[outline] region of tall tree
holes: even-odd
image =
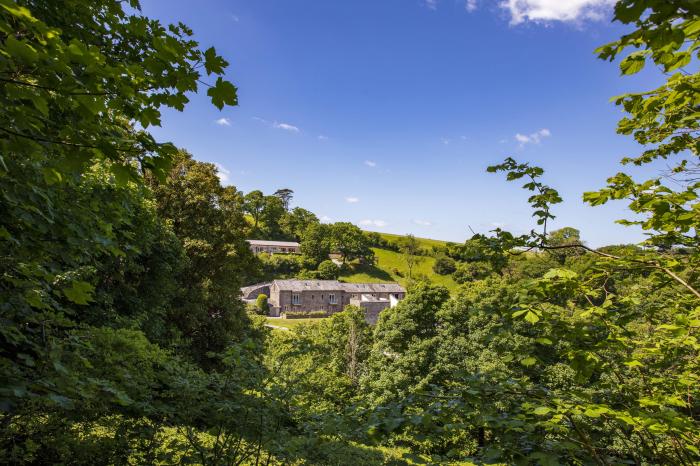
[[[121,197],[130,180],[140,183],[140,172],[147,170],[163,176],[175,151],[172,144],[157,141],[147,130],[160,124],[161,109],[183,110],[190,94],[210,77],[214,80],[207,93],[218,108],[236,104],[236,88],[222,77],[227,64],[212,48],[201,50],[190,29],[182,23],[167,26],[140,14],[138,1],[123,2],[111,0],[49,2],[1,0],[0,5],[0,161],[0,278],[0,297],[3,319],[0,331],[2,383],[0,402],[4,409],[37,406],[68,407],[79,393],[88,393],[91,381],[67,377],[58,361],[60,354],[70,354],[75,347],[67,332],[76,327],[102,284],[97,282],[96,264],[131,262],[142,245],[134,222],[135,197]],[[101,325],[119,325],[114,314],[103,318]],[[106,182],[93,191],[97,178]],[[131,122],[136,122],[145,130],[137,131]]]
[[[263,194],[260,190],[254,190],[244,196],[244,205],[246,213],[250,215],[253,221],[252,232],[254,234],[259,234],[259,228],[260,218],[265,204],[265,198]]]
[[[421,260],[420,253],[420,243],[413,235],[409,234],[402,238],[400,244],[400,249],[403,255],[408,271],[408,277],[412,278],[413,267]]]
[[[370,263],[374,261],[374,252],[371,250],[369,240],[360,228],[348,222],[338,222],[330,225],[331,248],[342,255],[344,263],[357,259]]]
[[[263,200],[263,206],[259,216],[262,223],[262,230],[265,237],[271,239],[285,239],[282,227],[281,222],[286,212],[282,200],[276,196],[265,196]]]
[[[300,207],[296,207],[285,214],[281,220],[281,227],[286,236],[300,242],[307,229],[313,225],[319,223],[319,219],[314,213]]]
[[[565,227],[548,233],[547,242],[549,249],[546,251],[551,255],[562,265],[566,262],[567,257],[579,256],[583,251],[578,248],[572,248],[567,246],[583,244],[580,235],[580,231],[571,227]]]
[[[172,223],[175,233],[183,244],[188,260],[187,265],[179,275],[180,293],[172,306],[170,320],[179,327],[182,337],[189,341],[192,357],[199,362],[208,362],[208,354],[222,351],[232,340],[245,338],[248,322],[241,302],[238,298],[239,290],[254,267],[254,259],[245,240],[243,212],[241,208],[240,196],[233,187],[222,187],[213,164],[197,162],[188,153],[180,152],[175,159],[175,164],[165,182],[161,183],[153,178],[152,187],[155,194],[160,215]]]
[[[316,265],[328,259],[331,249],[331,226],[319,223],[312,223],[304,232],[301,238],[300,251],[308,258],[314,261]]]
[[[283,188],[278,190],[273,194],[281,200],[285,210],[289,211],[290,202],[293,197],[294,191],[288,188]]]

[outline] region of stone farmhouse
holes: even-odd
[[[406,296],[406,289],[395,283],[344,283],[334,280],[274,280],[268,283],[264,283],[242,288],[242,297],[245,301],[252,302],[261,294],[268,296],[269,316],[284,316],[288,313],[299,311],[324,311],[329,315],[343,310],[346,305],[354,305],[363,309],[368,322],[375,323],[380,312],[389,307],[393,307]]]
[[[275,241],[261,240],[247,240],[250,246],[251,251],[256,254],[262,252],[274,254],[275,253],[291,253],[296,254],[300,253],[300,244],[297,242]]]

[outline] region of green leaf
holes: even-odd
[[[537,359],[531,356],[520,360],[520,362],[522,365],[527,367],[532,366],[537,363]]]
[[[238,104],[237,97],[237,90],[235,86],[228,81],[224,81],[221,77],[218,77],[215,85],[208,89],[207,95],[211,97],[212,102],[220,111],[226,105],[234,106]]]
[[[540,406],[533,410],[533,412],[534,414],[539,415],[545,415],[552,411],[551,410],[549,407],[544,406]]]
[[[38,54],[36,50],[28,44],[26,42],[17,40],[13,35],[9,35],[5,42],[5,48],[12,58],[27,64],[32,64],[36,62],[38,58]]]
[[[211,47],[204,52],[205,63],[204,63],[206,71],[208,75],[215,74],[222,74],[225,67],[229,65],[222,57],[217,55],[214,47]]]
[[[627,75],[634,74],[640,71],[644,67],[646,60],[646,52],[642,51],[634,52],[624,59],[620,64],[620,68],[623,75]]]
[[[94,290],[94,286],[88,282],[82,281],[76,281],[71,284],[71,287],[63,290],[64,295],[71,301],[76,304],[83,305],[88,304],[88,302],[92,301],[92,293]]]
[[[540,319],[538,315],[531,311],[528,311],[525,315],[525,320],[530,323],[533,324],[537,323]]]

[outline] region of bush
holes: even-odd
[[[403,277],[403,273],[398,268],[394,267],[392,270],[392,273],[395,275],[399,277]]]
[[[448,275],[454,273],[457,269],[454,259],[450,258],[446,256],[439,256],[436,260],[433,266],[433,270],[436,274],[443,275]]]
[[[296,280],[297,279],[304,280],[315,280],[320,278],[319,276],[319,272],[315,270],[311,270],[305,269],[295,275]]]
[[[283,317],[289,319],[314,318],[323,318],[328,316],[327,311],[287,311],[283,313]]]
[[[269,313],[268,298],[265,294],[259,294],[257,298],[256,299],[256,308],[258,313],[262,315],[266,315]]]
[[[289,278],[294,277],[304,269],[314,269],[315,264],[306,257],[297,255],[282,255],[278,254],[272,255],[261,254],[259,257],[262,263],[265,276],[269,279],[280,278]]]
[[[333,280],[337,279],[340,273],[340,269],[335,263],[330,260],[325,260],[319,265],[318,270],[318,278],[326,280]]]
[[[457,266],[457,270],[452,275],[455,282],[462,284],[476,280],[480,280],[485,278],[492,274],[493,270],[489,263],[478,261],[480,262],[461,263]]]

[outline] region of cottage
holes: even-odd
[[[300,244],[297,242],[275,241],[261,240],[247,240],[250,246],[251,251],[256,254],[262,252],[274,254],[275,253],[289,253],[296,254],[300,253]]]
[[[243,300],[253,301],[260,294],[267,294],[271,316],[279,316],[288,313],[303,311],[324,311],[329,315],[343,310],[345,306],[352,304],[364,309],[367,320],[375,324],[378,314],[384,309],[394,306],[405,297],[406,291],[403,287],[395,283],[343,283],[336,280],[292,280],[277,280],[267,283],[262,283],[241,289]]]

